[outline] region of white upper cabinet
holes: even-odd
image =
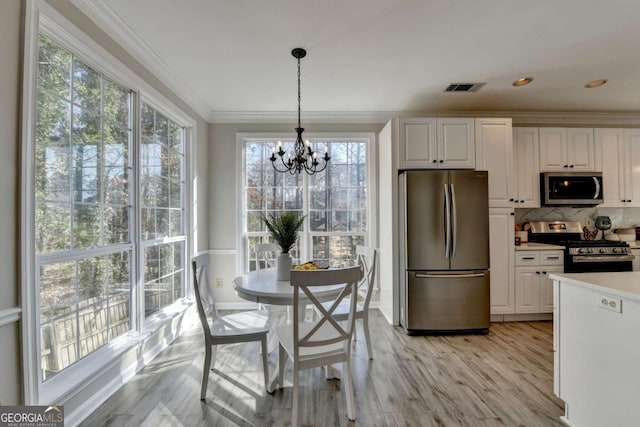
[[[539,128],[540,157],[540,165],[541,171],[593,171],[597,170],[593,129],[589,128]]]
[[[433,168],[437,167],[437,162],[436,153],[437,149],[436,142],[436,119],[422,118],[414,119],[402,119],[400,123],[400,127],[399,164],[399,168]]]
[[[522,208],[536,208],[540,207],[540,178],[539,141],[538,128],[515,128],[513,134],[514,167],[515,171],[515,177],[514,181],[515,190],[514,199],[515,207]]]
[[[474,119],[460,118],[445,118],[441,119],[427,118],[412,118],[400,120],[399,169],[449,168],[458,169],[475,169],[475,161]]]
[[[489,174],[489,207],[513,207],[514,199],[513,180],[513,148],[511,119],[482,118],[475,120],[476,170],[487,170]]]
[[[640,171],[636,165],[640,165],[640,129],[595,129],[595,137],[599,153],[602,160],[604,207],[640,207]]]

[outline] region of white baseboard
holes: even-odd
[[[540,321],[553,320],[553,313],[527,313],[525,314],[494,314],[490,316],[490,322],[500,322],[523,321]]]

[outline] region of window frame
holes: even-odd
[[[23,388],[24,402],[29,405],[46,404],[72,396],[103,369],[114,364],[125,351],[139,344],[167,321],[187,307],[191,293],[191,278],[187,272],[190,258],[195,252],[193,227],[196,210],[192,208],[195,167],[193,151],[197,137],[195,120],[44,1],[27,0],[25,7],[21,141],[21,214],[20,239],[21,271]],[[133,129],[131,136],[132,179],[135,183],[130,189],[133,206],[130,217],[130,242],[109,247],[131,248],[131,295],[130,332],[115,339],[61,371],[45,382],[41,382],[40,355],[40,335],[37,257],[35,247],[35,183],[34,179],[38,60],[39,47],[38,38],[41,33],[72,53],[75,57],[116,83],[131,91],[131,109]],[[141,257],[142,246],[138,228],[140,213],[139,175],[140,109],[143,101],[184,128],[184,163],[185,183],[183,196],[185,244],[185,280],[183,284],[183,298],[158,312],[153,318],[144,319],[144,294]],[[93,253],[101,253],[104,248],[87,249],[87,258]],[[54,254],[47,259],[56,259]]]
[[[238,221],[236,223],[236,274],[246,274],[245,267],[248,263],[247,257],[248,243],[248,237],[245,231],[247,226],[246,199],[244,192],[244,178],[246,174],[245,152],[246,144],[253,141],[273,141],[275,145],[278,140],[295,140],[296,134],[292,132],[237,132],[236,137],[236,157],[237,161],[236,176],[236,192],[238,196],[236,202],[236,209]],[[364,245],[377,246],[377,139],[375,133],[369,132],[310,132],[305,134],[305,139],[328,141],[337,141],[354,140],[364,142],[367,148],[366,166],[367,176],[367,229],[364,233]],[[311,232],[306,222],[304,232],[300,237],[301,257],[310,257],[312,252],[312,239],[316,232]],[[303,212],[308,212],[309,208],[308,192],[309,186],[308,182],[309,176],[303,172]],[[352,235],[348,232],[332,232],[327,235]]]

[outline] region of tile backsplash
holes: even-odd
[[[519,224],[531,221],[554,221],[558,220],[573,221],[579,221],[584,227],[587,217],[591,218],[594,224],[596,216],[609,216],[612,222],[612,229],[633,227],[637,225],[640,226],[640,208],[609,208],[593,207],[581,208],[559,207],[544,207],[546,208],[524,209],[515,209],[515,223]]]

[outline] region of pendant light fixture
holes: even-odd
[[[285,152],[282,141],[278,141],[277,148],[273,148],[270,160],[274,169],[278,172],[284,173],[288,172],[292,175],[303,171],[310,175],[323,171],[326,167],[330,158],[326,146],[322,164],[318,159],[316,153],[311,147],[311,143],[307,140],[303,141],[302,134],[305,130],[301,126],[301,109],[300,104],[301,100],[300,79],[300,59],[306,57],[306,51],[301,48],[294,48],[291,53],[293,57],[297,59],[298,77],[298,125],[295,129],[297,135],[292,154]]]

